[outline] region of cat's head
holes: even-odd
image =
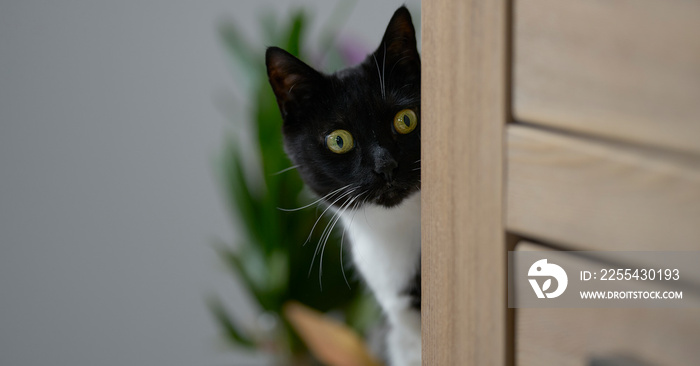
[[[354,199],[355,204],[369,202],[387,207],[395,206],[420,189],[420,113],[421,69],[414,28],[408,10],[402,6],[393,15],[378,48],[359,65],[328,75],[320,73],[282,49],[272,47],[267,50],[266,62],[269,79],[284,121],[283,128],[285,150],[298,169],[306,184],[319,195],[325,196],[328,203],[340,206]]]

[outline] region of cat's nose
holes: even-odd
[[[374,168],[375,172],[383,176],[387,182],[393,181],[393,174],[394,170],[398,167],[398,164],[387,150],[383,148],[377,148],[374,152],[374,158],[375,166]]]
[[[383,175],[387,182],[393,182],[393,173],[398,164],[393,158],[389,158],[391,160],[383,162],[375,167],[375,171],[379,174]]]

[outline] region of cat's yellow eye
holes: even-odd
[[[349,152],[354,146],[354,140],[350,132],[343,130],[335,130],[326,137],[326,144],[329,150],[335,153],[339,154],[343,154]]]
[[[395,115],[393,124],[396,131],[401,134],[407,134],[411,132],[416,128],[418,123],[418,119],[414,111],[410,109],[404,109],[399,112]]]

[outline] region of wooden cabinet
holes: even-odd
[[[422,20],[423,90],[422,94],[423,148],[423,352],[425,365],[581,365],[625,362],[636,364],[686,365],[700,363],[700,309],[506,309],[506,252],[518,247],[518,240],[532,240],[551,250],[700,250],[700,2],[689,0],[438,0],[423,3]]]

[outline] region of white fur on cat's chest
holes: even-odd
[[[354,262],[386,314],[391,326],[390,334],[387,340],[392,365],[420,365],[421,355],[421,336],[420,313],[410,307],[410,299],[406,291],[419,268],[420,262],[421,225],[420,204],[421,196],[419,192],[405,200],[397,207],[389,208],[373,205],[366,205],[354,212],[346,212],[342,215],[343,223],[351,240],[351,250]]]
[[[393,208],[387,208],[380,206],[366,204],[355,212],[347,212],[343,214],[343,221],[351,241],[351,250],[354,262],[364,277],[369,286],[390,318],[394,316],[393,312],[407,310],[409,298],[404,293],[418,269],[420,254],[420,192],[414,194],[399,205]],[[394,321],[399,319],[389,319]]]

